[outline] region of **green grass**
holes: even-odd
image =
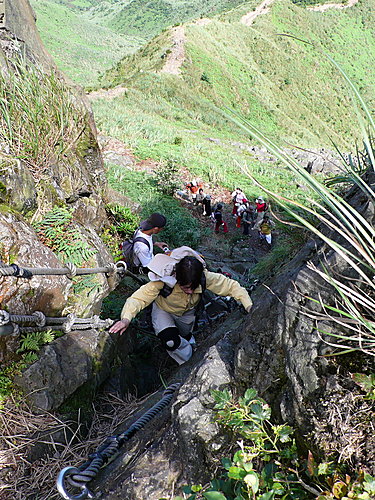
[[[107,27],[97,24],[94,20],[75,10],[59,4],[52,0],[30,0],[37,15],[37,26],[44,44],[54,59],[58,67],[75,82],[84,86],[91,86],[97,84],[99,74],[112,66],[121,58],[139,48],[144,42],[144,38],[119,34]]]
[[[159,241],[165,241],[172,247],[178,247],[183,245],[187,245],[195,248],[198,244],[202,234],[198,221],[193,217],[188,210],[183,208],[176,199],[169,196],[163,195],[158,187],[155,179],[145,172],[138,172],[125,170],[117,166],[107,164],[108,179],[110,186],[134,201],[140,204],[141,208],[141,218],[147,218],[152,212],[159,212],[164,214],[167,219],[167,224],[158,238]]]
[[[237,6],[243,2],[243,0],[175,0],[171,1],[165,0],[131,0],[122,9],[120,2],[114,14],[108,14],[107,24],[115,29],[120,33],[131,34],[137,36],[143,36],[148,39],[153,37],[166,27],[202,17],[209,17]],[[98,7],[92,11],[96,11],[102,7]]]
[[[110,102],[98,101],[94,103],[94,111],[100,129],[107,134],[117,137],[133,148],[138,158],[174,159],[193,173],[211,182],[231,188],[240,183],[251,197],[257,193],[250,181],[245,181],[237,165],[246,163],[261,182],[280,193],[304,199],[305,193],[296,187],[295,179],[277,164],[266,163],[262,165],[248,152],[232,145],[237,142],[250,146],[254,143],[215,109],[228,107],[237,111],[265,133],[285,147],[286,143],[309,147],[326,147],[332,149],[331,138],[345,151],[354,150],[358,136],[353,135],[351,126],[355,115],[345,84],[332,66],[311,47],[275,33],[289,32],[316,42],[334,55],[335,59],[343,63],[349,74],[357,84],[365,90],[367,102],[374,103],[374,88],[368,83],[375,80],[375,73],[371,63],[375,56],[375,37],[371,27],[375,21],[374,16],[367,7],[366,1],[347,11],[332,11],[327,15],[308,11],[287,1],[276,2],[269,16],[260,16],[252,29],[236,22],[234,13],[246,7],[234,9],[228,21],[225,15],[205,26],[187,25],[186,30],[186,56],[181,77],[157,73],[163,63],[162,55],[172,46],[168,32],[162,33],[137,53],[125,59],[109,72],[103,80],[107,84],[124,84],[128,89],[126,95]],[[181,138],[181,144],[175,144],[176,137]],[[218,143],[211,143],[210,138],[216,139]]]
[[[73,104],[71,91],[55,73],[46,74],[38,67],[19,59],[11,61],[15,69],[14,73],[0,75],[0,141],[8,150],[6,155],[2,155],[3,159],[11,162],[15,159],[24,160],[28,165],[35,178],[39,178],[52,162],[65,157],[68,148],[76,146],[77,134],[81,135],[86,129],[84,110]]]
[[[243,0],[175,0],[171,3],[165,0],[114,0],[103,2],[99,0],[31,0],[31,4],[37,15],[37,26],[44,44],[55,60],[59,68],[75,82],[86,87],[97,85],[99,75],[114,65],[123,57],[134,52],[147,41],[168,26],[196,18],[216,14],[238,5]]]

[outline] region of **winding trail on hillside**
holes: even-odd
[[[185,58],[185,49],[184,47],[186,38],[185,37],[185,30],[184,26],[178,26],[172,29],[172,40],[173,44],[172,48],[170,52],[167,56],[166,61],[163,67],[160,71],[160,73],[164,73],[176,75],[180,75],[181,67]]]
[[[333,9],[345,9],[353,6],[358,3],[359,0],[347,0],[349,1],[345,4],[334,3],[330,3],[309,7],[307,7],[308,10],[321,12],[325,12],[326,10]]]
[[[243,25],[250,26],[259,15],[262,15],[268,13],[270,9],[269,8],[271,4],[272,4],[274,0],[263,0],[263,2],[257,6],[255,10],[248,13],[243,16],[240,21]]]
[[[122,95],[127,91],[127,88],[126,88],[122,86],[118,86],[113,88],[107,89],[101,89],[87,93],[87,97],[91,100],[100,99],[113,99]]]

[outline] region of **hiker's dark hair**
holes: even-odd
[[[187,256],[180,260],[176,265],[176,279],[178,284],[184,286],[190,286],[194,291],[201,283],[204,266],[197,258],[191,256]]]

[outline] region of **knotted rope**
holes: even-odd
[[[56,482],[57,488],[62,497],[67,500],[79,500],[87,498],[94,498],[92,494],[87,487],[87,483],[93,480],[97,475],[101,467],[106,464],[115,457],[122,445],[132,437],[135,433],[141,429],[148,423],[171,402],[174,394],[181,385],[177,383],[170,386],[164,391],[162,399],[151,408],[124,432],[115,436],[108,437],[106,441],[98,448],[96,452],[89,456],[89,460],[84,464],[78,468],[72,467],[67,467],[60,471]],[[72,486],[81,490],[81,493],[74,495],[67,492],[66,485],[66,481]]]
[[[35,331],[54,330],[61,330],[65,333],[75,330],[96,329],[107,328],[113,324],[113,320],[109,319],[104,320],[100,319],[98,315],[88,318],[78,318],[73,314],[69,314],[68,316],[56,318],[52,317],[46,317],[41,311],[36,311],[30,315],[11,314],[4,310],[0,310],[0,327],[10,323],[33,324],[36,326],[19,327],[22,333],[27,333]]]

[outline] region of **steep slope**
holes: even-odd
[[[297,182],[277,162],[265,163],[270,158],[265,151],[261,158],[252,154],[254,144],[242,130],[234,126],[214,106],[222,110],[227,107],[235,110],[284,146],[290,144],[312,148],[333,148],[331,139],[345,151],[354,150],[357,138],[350,129],[355,114],[344,80],[316,48],[276,34],[283,32],[311,40],[334,56],[357,84],[369,105],[374,102],[374,90],[371,83],[375,78],[371,60],[375,55],[375,38],[372,29],[374,14],[369,7],[371,2],[364,2],[344,11],[312,12],[286,1],[273,3],[269,14],[257,17],[251,28],[240,22],[246,11],[244,5],[208,22],[195,22],[184,25],[182,51],[174,29],[163,32],[135,54],[124,59],[102,79],[105,86],[123,85],[126,94],[108,103],[104,98],[93,103],[98,126],[105,134],[115,136],[130,146],[139,158],[167,159],[172,157],[194,174],[231,188],[240,183],[252,197],[258,193],[251,180],[245,178],[238,168],[246,163],[260,182],[287,195],[304,197],[303,189],[296,189]],[[164,72],[168,59],[177,46],[180,53],[177,75]],[[247,4],[248,12],[254,7],[254,1]]]
[[[113,65],[120,57],[133,52],[145,42],[143,37],[130,36],[118,34],[106,26],[100,25],[93,20],[84,16],[84,12],[75,9],[68,5],[63,5],[52,0],[32,0],[31,3],[37,15],[37,26],[44,44],[53,57],[58,67],[75,82],[83,86],[94,85],[97,81],[99,74]]]
[[[94,85],[97,81],[99,74],[109,68],[117,61],[126,55],[134,52],[148,40],[168,26],[198,17],[217,14],[240,4],[243,0],[196,0],[192,1],[180,0],[176,1],[156,0],[152,1],[140,0],[101,1],[95,0],[74,1],[68,0],[30,0],[37,15],[37,25],[46,48],[50,51],[60,69],[76,82],[85,86]]]

